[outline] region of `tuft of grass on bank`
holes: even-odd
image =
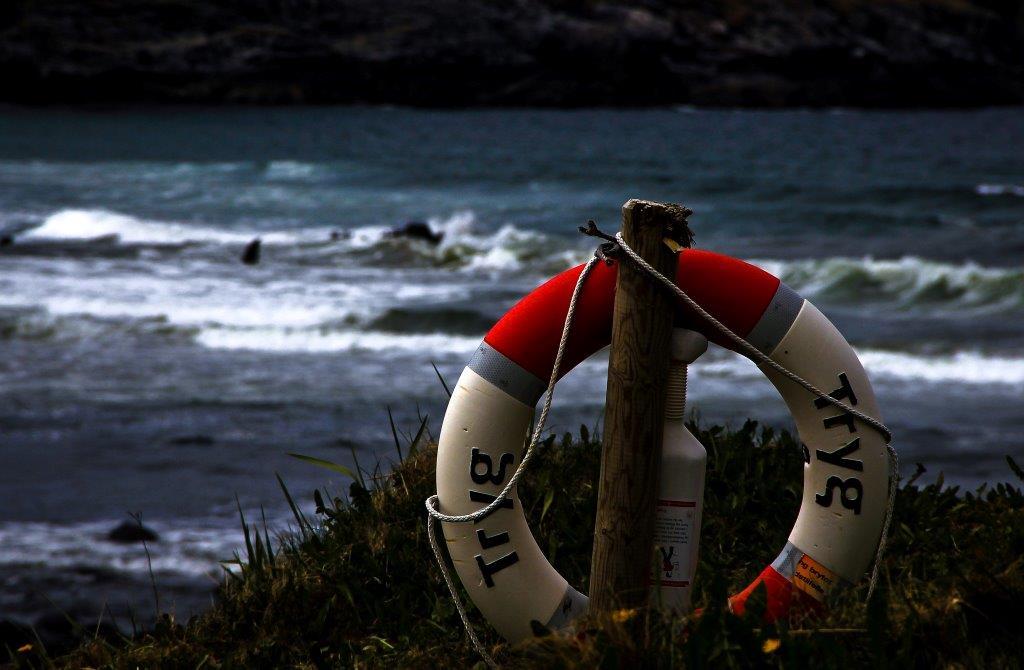
[[[800,504],[802,460],[795,438],[749,423],[737,430],[691,427],[710,454],[700,561],[694,601],[708,608],[700,619],[690,620],[650,615],[638,637],[629,626],[583,629],[572,636],[547,634],[509,649],[473,612],[483,639],[506,666],[529,668],[617,667],[624,661],[649,667],[814,667],[953,667],[986,668],[1019,667],[1024,651],[1020,611],[1024,595],[1024,492],[1010,483],[963,492],[939,482],[921,487],[912,480],[899,489],[890,542],[876,598],[865,605],[866,580],[838,595],[829,614],[817,619],[794,619],[772,627],[760,624],[756,595],[745,619],[724,611],[725,595],[747,585],[782,547]],[[185,622],[164,615],[150,631],[119,643],[95,639],[57,660],[11,650],[15,666],[207,668],[276,667],[483,667],[468,643],[428,545],[423,500],[434,491],[435,447],[419,445],[416,439],[395,469],[370,475],[361,471],[344,497],[315,492],[316,518],[307,520],[297,509],[294,532],[274,540],[266,530],[243,522],[246,550],[236,575],[227,576],[210,611]],[[532,528],[549,559],[579,589],[587,591],[600,445],[584,428],[578,437],[550,438],[520,491]],[[1008,458],[1013,475],[1024,480],[1024,473]]]

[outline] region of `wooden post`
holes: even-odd
[[[626,259],[618,262],[595,535],[591,566],[590,607],[595,614],[646,605],[653,548],[653,526],[658,490],[667,375],[675,300],[666,289]],[[678,259],[663,239],[677,236],[679,230],[688,232],[685,220],[691,211],[679,206],[632,199],[624,204],[622,232],[625,242],[658,271],[674,279]]]

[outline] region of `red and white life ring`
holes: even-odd
[[[881,535],[887,507],[889,480],[888,452],[883,436],[768,367],[761,369],[781,394],[795,421],[804,452],[804,493],[798,516],[784,548],[747,588],[729,599],[733,612],[742,613],[748,595],[762,582],[767,590],[767,618],[783,616],[797,599],[821,603],[837,583],[858,581],[870,565]],[[437,478],[440,512],[449,515],[471,514],[485,506],[503,489],[519,463],[533,412],[550,376],[570,298],[583,266],[577,266],[549,280],[512,307],[489,332],[460,377],[447,409],[438,447]],[[676,281],[702,308],[778,363],[872,418],[880,419],[879,408],[863,366],[846,340],[821,312],[772,275],[743,261],[706,251],[686,250],[680,253]],[[530,532],[515,490],[499,509],[475,523],[442,523],[447,547],[461,581],[485,618],[510,642],[531,636],[531,619],[558,629],[586,610],[587,602],[547,561]],[[584,284],[561,369],[562,375],[610,342],[616,267],[597,264]],[[679,308],[686,327],[703,333],[709,340],[730,348],[730,342],[683,304]]]

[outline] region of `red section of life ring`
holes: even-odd
[[[746,336],[757,323],[779,287],[779,279],[752,265],[730,257],[701,250],[686,250],[680,253],[676,281],[691,297],[737,334]],[[489,345],[540,379],[547,380],[550,375],[562,328],[549,325],[564,322],[572,292],[583,266],[581,265],[561,273],[536,289],[516,304],[492,328],[484,339]],[[591,271],[578,303],[574,326],[567,345],[561,373],[566,373],[610,342],[617,265],[600,264]],[[695,330],[711,331],[700,326],[702,319],[680,305],[680,318]],[[710,340],[728,348],[732,344],[711,332]]]

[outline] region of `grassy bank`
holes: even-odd
[[[912,480],[899,489],[891,540],[876,598],[866,606],[864,583],[841,594],[828,616],[765,627],[753,616],[741,619],[722,610],[725,594],[747,584],[782,547],[800,502],[801,455],[795,439],[748,424],[735,432],[716,427],[696,432],[709,451],[708,487],[696,601],[709,607],[695,622],[651,617],[644,639],[636,640],[621,631],[591,631],[571,637],[547,635],[510,649],[481,624],[483,639],[512,667],[565,667],[616,666],[624,653],[637,654],[650,666],[671,667],[936,667],[1017,667],[1024,656],[1024,639],[1018,613],[1024,594],[1024,492],[1005,483],[965,494],[940,483],[920,487]],[[423,501],[434,489],[434,448],[412,444],[402,463],[388,474],[362,475],[342,498],[316,492],[317,518],[297,517],[295,532],[272,552],[266,530],[245,525],[247,554],[237,575],[228,577],[212,610],[185,623],[164,616],[152,631],[131,640],[91,640],[69,656],[50,661],[35,650],[12,654],[16,665],[74,667],[469,667],[480,661],[469,646],[426,541]],[[547,555],[568,580],[586,593],[600,446],[583,430],[581,436],[550,440],[521,494],[534,531]],[[1024,476],[1010,461],[1014,479]]]

